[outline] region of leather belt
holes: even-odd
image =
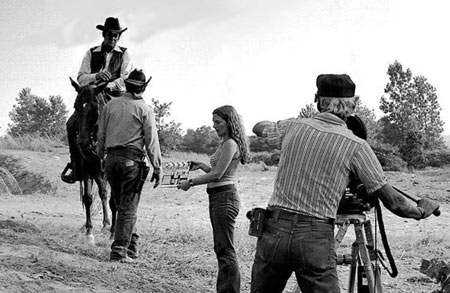
[[[312,216],[305,215],[280,209],[274,209],[272,208],[267,210],[268,217],[278,219],[290,221],[297,220],[297,222],[310,222],[314,221],[327,224],[334,225],[334,219],[323,219]]]
[[[113,155],[125,157],[131,160],[139,162],[143,161],[143,160],[145,156],[144,152],[135,148],[127,147],[114,147],[110,148],[107,148],[107,154],[109,155]]]

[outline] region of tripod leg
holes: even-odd
[[[352,246],[352,262],[350,267],[349,282],[348,287],[348,291],[349,293],[353,293],[354,292],[356,276],[356,271],[358,264],[358,254],[359,250],[357,246],[359,245],[355,242]]]
[[[377,293],[381,293],[383,292],[382,288],[381,279],[381,271],[380,267],[376,267],[374,270],[375,278],[375,292]]]
[[[365,239],[363,234],[363,230],[361,224],[357,224],[359,225],[355,225],[356,242],[357,242],[359,250],[359,255],[360,255],[364,270],[365,276],[367,279],[367,284],[370,293],[375,293],[375,280],[374,273],[372,265],[370,258],[369,253],[366,246]]]

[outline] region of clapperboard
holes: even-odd
[[[168,162],[163,164],[163,168],[164,174],[162,177],[161,183],[161,187],[177,187],[177,186],[179,182],[184,180],[188,180],[189,171],[190,167],[190,163],[188,162]]]

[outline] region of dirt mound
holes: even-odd
[[[42,170],[35,162],[27,162],[25,157],[21,157],[21,153],[19,152],[16,154],[6,155],[4,154],[0,155],[0,179],[0,193],[2,192],[10,194],[30,194],[35,193],[54,194],[57,188],[56,187],[49,178],[41,174]]]
[[[22,191],[16,179],[15,178],[6,168],[0,167],[0,193],[5,192],[3,193],[14,194],[22,194]]]
[[[28,223],[21,223],[10,220],[3,220],[5,221],[0,221],[0,229],[6,229],[19,233],[32,233],[36,234],[41,232],[40,231],[37,227],[32,224]]]

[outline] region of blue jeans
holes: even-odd
[[[336,293],[340,292],[336,266],[334,239],[334,225],[318,221],[314,219],[298,221],[268,218],[262,236],[258,238],[254,262],[252,270],[251,293],[260,293],[264,292],[271,293],[282,292],[291,274],[295,272],[298,284],[302,292],[309,293],[329,292]]]
[[[129,250],[136,253],[138,249],[138,238],[136,226],[137,216],[137,211],[140,198],[140,194],[137,190],[140,178],[140,166],[134,161],[122,156],[112,155],[108,154],[106,161],[106,175],[111,188],[111,200],[114,200],[114,204],[117,210],[117,219],[115,225],[115,237],[111,247],[111,258],[122,258],[126,257],[126,251]]]
[[[239,212],[239,198],[234,185],[228,185],[210,189],[206,189],[209,195],[209,206],[210,218],[213,230],[214,247],[214,251],[218,260],[218,272],[216,288],[218,292],[240,292],[240,273],[236,254],[234,246],[234,232],[235,220]]]

